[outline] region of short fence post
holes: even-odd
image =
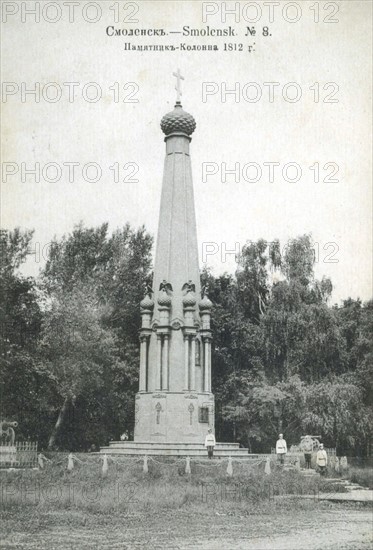
[[[188,456],[187,455],[186,460],[185,473],[187,474],[191,474],[190,457]]]
[[[103,477],[106,477],[108,472],[108,457],[105,453],[103,456],[102,474]]]

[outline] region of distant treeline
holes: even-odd
[[[128,225],[110,235],[106,223],[97,228],[75,227],[71,234],[51,243],[46,265],[37,279],[23,276],[19,268],[26,259],[32,243],[32,231],[1,231],[0,325],[1,329],[0,384],[1,418],[19,421],[18,438],[39,440],[39,447],[81,450],[116,439],[125,430],[133,434],[135,394],[138,388],[140,303],[147,284],[151,284],[151,258],[152,238],[143,227],[136,231]],[[337,447],[338,454],[371,455],[373,416],[372,412],[373,380],[373,301],[362,304],[360,300],[346,299],[341,306],[330,306],[332,283],[327,277],[317,281],[314,276],[315,259],[310,236],[304,235],[290,241],[283,252],[278,241],[249,243],[241,249],[235,275],[226,274],[216,277],[206,269],[200,275],[213,303],[213,390],[216,400],[216,436],[221,441],[238,441],[254,452],[269,451],[281,431],[290,445],[298,443],[301,435],[318,434],[328,447]]]

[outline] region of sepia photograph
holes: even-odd
[[[0,407],[0,542],[3,549],[244,550],[370,550],[373,545],[373,417],[372,0],[298,1],[103,0],[1,0]]]

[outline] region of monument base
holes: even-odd
[[[100,454],[122,455],[173,456],[183,456],[207,458],[207,451],[203,443],[174,443],[134,442],[110,441],[109,446],[100,448]],[[257,458],[261,455],[250,455],[247,448],[240,448],[238,443],[217,443],[214,450],[214,457],[221,458],[226,458],[230,457],[244,459]]]
[[[135,402],[135,419],[134,442],[139,443],[156,443],[160,444],[177,442],[186,445],[193,444],[203,444],[210,427],[214,433],[214,397],[212,393],[191,391],[179,392],[158,391],[154,392],[137,392]]]

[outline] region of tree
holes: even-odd
[[[289,282],[297,281],[305,288],[309,287],[313,280],[313,269],[315,261],[315,255],[312,248],[310,235],[304,235],[294,239],[292,239],[287,243],[284,256],[281,264],[282,270]]]
[[[334,379],[317,384],[311,385],[307,388],[306,411],[303,418],[304,431],[320,433],[329,447],[337,447],[337,454],[343,454],[347,453],[362,441],[369,441],[372,436],[372,427],[373,416],[371,408],[364,406],[362,389],[355,385],[348,376],[341,379]]]
[[[151,263],[150,253],[152,245],[152,239],[143,227],[135,231],[127,224],[121,229],[116,230],[110,237],[108,233],[108,224],[103,224],[98,228],[86,228],[80,223],[70,235],[62,237],[60,241],[54,240],[51,245],[49,255],[43,274],[44,285],[49,292],[56,290],[67,291],[72,290],[78,284],[83,284],[93,289],[100,303],[107,306],[104,321],[116,330],[121,342],[126,341],[137,342],[140,320],[139,303],[143,297],[145,282],[149,279]]]
[[[249,318],[252,322],[259,322],[260,317],[265,311],[269,293],[267,263],[268,265],[268,258],[266,254],[268,247],[267,242],[261,239],[256,243],[249,243],[244,246],[238,260],[238,267],[236,273],[238,291],[240,304],[245,316]],[[271,248],[271,257],[276,264],[277,260],[275,247]]]
[[[237,438],[237,433],[235,420],[233,416],[228,420],[224,412],[227,404],[234,403],[240,389],[241,379],[249,375],[259,376],[263,368],[261,360],[261,336],[260,329],[257,323],[252,323],[245,314],[243,304],[240,298],[243,294],[239,292],[237,283],[231,275],[222,275],[215,279],[209,271],[205,270],[202,274],[202,284],[208,284],[209,290],[209,296],[214,305],[212,320],[212,329],[214,336],[212,354],[212,362],[214,366],[213,385],[212,389],[215,395],[216,417],[216,431],[219,438]]]
[[[126,429],[131,432],[134,420],[134,397],[137,390],[139,357],[138,330],[141,324],[139,304],[150,281],[152,239],[143,227],[135,231],[128,225],[109,234],[107,223],[92,229],[80,224],[68,235],[53,241],[49,257],[40,281],[22,276],[20,269],[27,256],[32,235],[30,231],[1,231],[0,293],[1,351],[0,361],[2,414],[20,422],[19,435],[37,437],[42,446],[46,443],[63,448],[84,449],[92,443],[106,443]],[[262,240],[244,246],[235,276],[225,274],[215,278],[208,269],[202,272],[202,282],[208,284],[210,298],[214,305],[212,324],[214,339],[212,354],[217,436],[222,440],[239,440],[254,452],[270,450],[281,431],[291,445],[307,432],[320,433],[328,446],[337,446],[339,452],[370,453],[373,391],[373,302],[346,299],[341,307],[328,305],[332,290],[330,279],[316,280],[313,273],[314,257],[310,236],[304,235],[290,241],[282,256],[278,240],[269,245]]]
[[[5,361],[8,355],[17,350],[33,345],[33,336],[37,334],[40,327],[40,312],[36,298],[37,294],[34,279],[30,277],[26,278],[19,273],[19,268],[26,259],[32,237],[32,231],[21,232],[17,227],[13,232],[0,229],[0,303],[1,343],[2,356]]]
[[[346,352],[348,355],[348,366],[350,370],[355,370],[359,359],[358,342],[361,335],[361,324],[365,322],[363,318],[364,312],[361,300],[354,300],[350,298],[343,301],[342,307],[335,306],[333,309],[337,317],[340,328],[341,334],[345,341]]]
[[[110,369],[118,360],[114,338],[110,331],[101,326],[102,308],[97,303],[96,297],[91,294],[84,285],[76,285],[72,291],[55,293],[50,297],[51,301],[49,308],[45,313],[41,342],[42,359],[44,367],[51,375],[55,388],[55,392],[60,396],[62,403],[55,426],[50,436],[48,447],[53,448],[56,444],[57,438],[64,424],[67,413],[71,414],[77,400],[85,397],[87,401],[91,395],[103,388],[104,384],[105,371]]]
[[[24,277],[19,270],[27,257],[32,236],[32,231],[22,231],[18,227],[14,231],[0,230],[0,325],[1,329],[0,338],[0,383],[1,417],[18,421],[17,438],[43,436],[41,427],[46,416],[46,401],[48,393],[48,375],[38,368],[37,352],[42,316],[38,301],[38,291],[35,281],[32,277]]]
[[[141,228],[135,231],[128,225],[108,236],[108,225],[104,224],[98,228],[86,228],[80,223],[71,234],[53,242],[43,276],[43,284],[48,298],[55,306],[47,313],[43,342],[48,344],[48,356],[47,360],[56,373],[58,392],[64,405],[60,411],[50,444],[54,445],[59,431],[62,442],[68,427],[70,440],[79,428],[86,433],[86,438],[100,441],[119,436],[119,431],[125,427],[131,432],[134,420],[134,397],[138,384],[138,367],[139,357],[138,330],[140,326],[140,316],[139,303],[143,297],[145,284],[150,275],[152,238]],[[91,322],[95,335],[95,347],[91,348],[82,335],[91,341],[91,334],[86,331]],[[75,335],[81,335],[73,346],[67,346],[67,335],[71,333],[73,326]],[[73,422],[64,421],[67,411],[74,411]],[[100,350],[100,355],[89,364],[85,362],[93,355],[95,350]],[[62,326],[60,333],[52,327],[57,318]],[[94,374],[90,380],[88,372]],[[69,354],[64,352],[69,347]],[[65,378],[60,373],[68,374]]]
[[[315,280],[313,274],[314,256],[309,236],[303,236],[289,242],[288,246],[281,264],[285,279],[273,285],[265,314],[261,317],[266,355],[266,372],[269,379],[285,381],[291,376],[300,375],[302,380],[315,381],[328,374],[344,372],[346,365],[346,357],[343,338],[340,332],[335,312],[326,305],[332,289],[330,280],[325,278],[320,281]]]
[[[239,439],[246,443],[252,452],[267,452],[274,445],[279,433],[286,433],[289,445],[297,443],[302,435],[302,419],[305,409],[306,387],[298,377],[292,377],[287,383],[279,382],[274,385],[268,384],[265,378],[260,379],[248,377],[240,380],[240,390],[234,403],[226,407],[225,413],[228,420],[236,420]]]
[[[316,387],[321,381],[332,384],[336,375],[348,375],[351,352],[358,356],[358,319],[354,330],[353,345],[346,342],[346,329],[340,323],[339,311],[328,306],[332,285],[329,279],[316,280],[313,273],[314,257],[310,236],[304,235],[289,242],[282,257],[277,240],[268,248],[264,241],[249,244],[244,250],[236,276],[238,281],[230,280],[228,294],[220,292],[214,296],[215,340],[214,365],[219,365],[214,389],[222,418],[217,424],[222,435],[242,438],[252,449],[267,450],[281,431],[292,433],[290,440],[295,444],[305,430],[311,430],[311,425],[304,422],[304,418],[309,418],[311,403],[307,389]],[[368,334],[372,333],[371,326],[361,340],[361,348],[367,350]],[[271,283],[270,270],[282,273],[273,278]],[[366,429],[361,428],[359,438],[366,438]],[[356,378],[349,382],[355,389],[358,382]],[[362,359],[362,372],[366,369],[367,362]],[[320,429],[319,423],[314,423],[314,432]],[[216,289],[216,282],[210,282],[210,288]],[[343,440],[347,446],[353,440]],[[261,301],[257,299],[259,293]]]

